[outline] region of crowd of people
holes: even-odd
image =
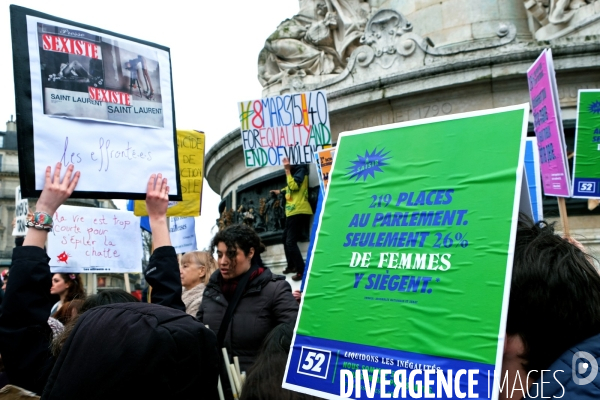
[[[218,232],[212,240],[210,251],[187,253],[179,260],[171,244],[166,215],[168,204],[168,182],[158,173],[148,179],[146,203],[152,230],[153,250],[144,278],[152,288],[147,303],[122,290],[107,290],[85,297],[81,277],[76,274],[51,274],[44,245],[52,225],[51,217],[76,187],[80,175],[70,165],[61,181],[61,163],[45,171],[45,184],[22,246],[16,246],[0,309],[0,353],[3,371],[0,375],[0,387],[30,391],[44,399],[167,398],[233,399],[237,391],[229,385],[226,367],[239,359],[239,368],[247,373],[241,392],[241,400],[298,400],[314,397],[281,388],[299,304],[284,276],[273,274],[260,257],[265,248],[256,231],[245,225],[232,225]],[[570,363],[574,353],[584,351],[600,361],[600,277],[592,259],[577,243],[560,237],[549,224],[521,221],[517,230],[511,291],[504,350],[503,371],[509,378],[518,375],[531,377],[527,385],[544,384],[543,370],[552,371],[556,379],[544,389],[544,394],[569,399],[600,399],[600,376],[585,387],[570,379],[576,365]],[[304,187],[304,178],[288,169],[288,191]],[[506,391],[501,393],[501,398],[527,398],[526,393]],[[299,261],[289,268],[300,268]]]

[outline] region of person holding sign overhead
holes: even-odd
[[[153,230],[154,251],[147,268],[158,272],[146,276],[149,282],[154,278],[176,280],[178,291],[156,289],[153,293],[154,304],[140,303],[128,293],[118,290],[112,294],[122,293],[127,296],[99,296],[109,294],[108,290],[88,298],[82,307],[82,314],[68,324],[71,330],[68,338],[57,354],[51,352],[52,333],[47,322],[53,302],[49,289],[51,278],[49,260],[44,247],[48,234],[53,228],[52,217],[76,187],[80,174],[70,165],[61,181],[61,163],[57,163],[54,173],[49,166],[46,170],[44,186],[23,245],[14,249],[10,284],[0,310],[0,351],[9,380],[12,384],[42,395],[43,399],[87,399],[140,397],[153,398],[192,398],[198,394],[198,388],[204,388],[204,398],[218,400],[217,385],[218,356],[215,335],[196,320],[184,312],[175,251],[170,242],[166,218],[169,189],[161,174],[151,176],[148,183],[146,201]],[[153,385],[134,385],[130,384],[152,376]]]
[[[279,190],[271,190],[271,193],[277,195],[281,193],[285,195],[286,203],[285,207],[286,213],[286,221],[283,236],[283,242],[287,265],[283,272],[284,274],[291,273],[296,273],[291,279],[298,281],[302,279],[305,264],[300,250],[298,244],[304,228],[308,225],[310,217],[313,213],[308,196],[308,165],[290,165],[288,158],[283,158],[283,164],[286,176],[287,186]]]

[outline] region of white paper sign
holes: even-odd
[[[94,273],[98,272],[123,273],[142,272],[142,244],[139,217],[135,217],[132,212],[109,209],[67,206],[62,205],[53,216],[54,229],[48,237],[48,254],[51,259],[50,264],[52,272],[78,273]]]
[[[282,165],[283,158],[288,158],[291,165],[302,164],[309,164],[314,162],[314,152],[318,151],[331,144],[331,133],[327,97],[325,91],[320,90],[303,93],[287,94],[252,100],[238,103],[238,110],[240,121],[245,164],[247,168]]]
[[[170,181],[170,195],[177,194],[172,97],[169,53],[163,50],[106,34],[32,16],[27,16],[28,47],[30,60],[32,114],[34,134],[36,189],[41,190],[44,184],[44,169],[61,161],[64,167],[73,163],[81,175],[76,191],[123,193],[145,193],[148,178],[153,173],[159,172]],[[68,50],[85,43],[87,56]]]
[[[21,199],[21,191],[20,186],[17,186],[15,193],[15,213],[16,215],[15,226],[12,233],[13,236],[26,236],[26,224],[27,216],[29,211],[28,206],[28,199]]]
[[[172,244],[177,254],[185,253],[198,250],[197,249],[195,230],[195,219],[192,217],[172,217],[170,220],[170,236]]]

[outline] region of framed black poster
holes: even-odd
[[[52,16],[11,4],[11,20],[21,190],[24,197],[38,197],[44,184],[44,173],[46,166],[61,162],[64,168],[72,163],[82,174],[73,198],[144,199],[148,179],[152,173],[161,173],[169,180],[169,200],[181,200],[176,139],[175,113],[169,48]]]

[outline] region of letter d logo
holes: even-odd
[[[580,385],[585,385],[593,381],[596,377],[598,373],[598,364],[595,358],[590,354],[586,352],[580,351],[575,353],[572,359],[572,377],[575,384]],[[590,371],[589,375],[585,378],[579,378],[577,375],[577,371],[581,375],[588,371],[589,369]],[[579,365],[576,364],[579,359],[585,359],[587,362],[580,361]]]

